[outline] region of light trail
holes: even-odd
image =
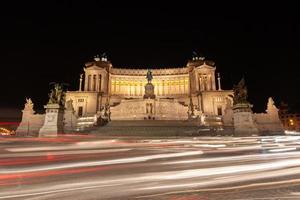
[[[205,158],[199,159],[185,160],[168,162],[162,163],[166,165],[181,164],[202,163],[207,162],[220,162],[239,161],[245,161],[261,159],[266,160],[273,159],[286,158],[284,159],[291,158],[300,157],[300,152],[286,152],[284,153],[279,153],[281,154],[276,153],[260,154],[245,155],[237,156],[216,157],[212,158]]]
[[[121,164],[128,163],[143,162],[155,159],[170,158],[186,156],[199,155],[203,153],[202,151],[192,151],[190,152],[172,153],[144,156],[129,158],[117,159],[113,160],[97,161],[82,162],[74,163],[59,164],[37,167],[25,167],[21,169],[7,169],[4,171],[0,171],[0,175],[3,174],[17,173],[32,172],[48,170],[53,170],[70,168],[81,167],[88,167],[106,165]]]
[[[178,194],[178,200],[187,197],[185,193],[192,193],[190,197],[197,199],[201,192],[209,195],[209,199],[218,199],[219,195],[225,194],[224,199],[250,199],[245,193],[257,194],[254,199],[292,198],[297,199],[300,193],[298,189],[300,185],[300,137],[290,136],[267,136],[265,137],[204,137],[176,139],[141,140],[137,139],[123,140],[102,140],[91,138],[84,141],[73,140],[71,143],[59,144],[38,141],[29,143],[19,140],[15,143],[0,145],[0,199],[64,199],[68,200],[75,199],[96,199],[103,194],[109,199],[126,199],[143,198],[165,199],[165,195]],[[289,188],[283,193],[276,188]]]
[[[43,156],[47,156],[48,154],[55,155],[65,155],[84,154],[88,154],[103,153],[107,153],[122,152],[129,151],[133,149],[123,148],[125,149],[109,149],[91,150],[82,150],[70,151],[72,150],[66,151],[55,151],[47,152],[49,151],[43,152],[38,152],[24,153],[20,153],[0,154],[0,158],[7,158],[22,157],[26,157]]]
[[[55,151],[60,150],[64,150],[83,149],[89,149],[103,147],[107,147],[106,145],[113,143],[116,140],[110,140],[106,141],[101,141],[83,142],[79,142],[74,144],[61,146],[50,146],[34,147],[16,148],[6,148],[7,151],[12,152],[27,152],[44,151],[49,151],[53,150]]]
[[[292,151],[298,149],[295,147],[291,147],[293,148],[288,148],[276,149],[272,149],[268,151],[270,152],[281,152]]]

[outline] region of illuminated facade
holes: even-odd
[[[84,69],[84,75],[80,76],[79,91],[67,91],[66,100],[72,100],[76,115],[80,117],[92,116],[98,113],[102,114],[109,103],[110,116],[112,120],[143,120],[147,119],[166,120],[183,120],[188,118],[188,112],[194,116],[200,115],[213,116],[223,116],[227,104],[232,102],[228,95],[232,94],[232,90],[221,90],[220,76],[216,77],[216,68],[214,62],[197,57],[188,62],[186,66],[178,68],[152,69],[153,78],[152,83],[154,86],[155,99],[144,99],[145,90],[147,69],[140,69],[119,68],[115,67],[105,58],[100,58],[96,57],[93,62],[86,63]]]
[[[284,130],[291,131],[300,131],[300,113],[292,113],[289,111],[288,104],[282,102],[280,106],[279,114],[281,122],[282,122],[284,129]]]

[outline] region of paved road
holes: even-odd
[[[36,200],[53,199],[68,199],[72,200],[83,199],[166,199],[171,200],[226,199],[300,199],[300,136],[253,137],[243,138],[221,137],[209,137],[178,139],[161,139],[157,140],[145,139],[101,139],[94,136],[79,136],[69,135],[62,137],[50,139],[27,138],[0,138],[0,199],[32,199]]]

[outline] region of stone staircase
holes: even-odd
[[[199,126],[198,122],[185,121],[181,120],[119,120],[109,122],[106,126],[97,127],[90,132],[92,133],[107,136],[153,136],[157,137],[172,136],[189,136],[198,135],[199,131]]]
[[[76,127],[76,131],[84,131],[93,129],[93,128],[97,123],[97,118],[95,114],[94,116],[78,117],[77,120]]]

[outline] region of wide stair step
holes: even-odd
[[[96,123],[97,120],[95,116],[88,116],[86,117],[79,117],[77,120],[76,129],[77,131],[81,131],[88,130],[94,127]]]

